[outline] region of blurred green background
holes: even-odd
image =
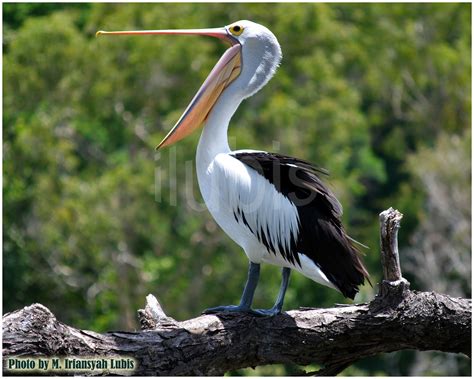
[[[471,4],[463,4],[167,4],[48,4],[8,3],[3,5],[3,304],[4,313],[38,301],[51,309],[62,322],[97,331],[137,328],[136,309],[143,307],[147,293],[156,294],[167,314],[179,320],[198,316],[205,307],[238,302],[247,271],[246,255],[220,230],[202,204],[194,171],[194,155],[199,133],[181,142],[177,147],[157,154],[153,148],[170,129],[226,47],[212,38],[165,36],[94,38],[97,30],[219,27],[244,18],[269,26],[280,41],[284,57],[276,76],[263,90],[243,103],[230,126],[231,147],[274,151],[306,159],[331,171],[330,184],[344,206],[344,221],[351,236],[371,247],[364,258],[375,285],[381,278],[378,242],[378,213],[392,205],[404,214],[400,236],[402,271],[415,290],[436,290],[455,296],[471,297],[471,132]],[[405,351],[366,359],[345,370],[344,375],[470,375],[470,361],[457,355]],[[284,309],[306,306],[327,307],[346,301],[339,294],[296,273],[292,276]],[[281,281],[279,268],[265,266],[254,303],[258,307],[271,307]],[[236,371],[233,375],[289,375],[316,368],[278,365]],[[355,301],[371,301],[378,287],[364,286]]]

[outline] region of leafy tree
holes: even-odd
[[[441,134],[433,148],[423,148],[409,158],[407,162],[408,168],[426,193],[425,205],[418,210],[421,220],[415,232],[411,237],[411,244],[402,253],[402,265],[410,276],[411,284],[425,291],[433,290],[439,292],[461,297],[471,297],[471,207],[471,192],[469,186],[471,175],[470,153],[471,141],[470,131],[466,130],[462,136]],[[468,372],[468,361],[454,354],[446,354],[432,353],[431,359],[425,359],[424,355],[416,351],[414,363],[410,370],[411,375],[429,374],[434,375],[447,375],[452,372]]]

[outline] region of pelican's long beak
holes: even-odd
[[[210,36],[222,39],[230,43],[231,47],[224,53],[202,85],[176,124],[156,148],[156,149],[172,145],[190,134],[200,126],[202,125],[223,91],[240,73],[241,69],[241,46],[237,40],[229,34],[225,28],[213,28],[211,29],[158,30],[132,31],[116,31],[112,32],[98,31],[95,36],[104,35],[141,35],[164,34],[193,35],[201,35]]]

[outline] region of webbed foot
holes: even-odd
[[[212,314],[224,312],[241,312],[251,314],[251,315],[263,317],[274,316],[281,313],[281,309],[278,309],[274,307],[270,309],[264,310],[266,309],[260,309],[254,310],[248,307],[243,306],[239,305],[230,305],[226,306],[219,306],[207,309],[202,312],[204,314]]]
[[[252,313],[258,316],[265,317],[271,317],[281,314],[281,308],[271,307],[273,308],[267,309],[262,309],[252,310]]]
[[[247,307],[240,305],[229,305],[225,306],[220,306],[209,308],[203,311],[202,313],[205,314],[211,314],[225,312],[243,312],[248,313],[253,310],[248,307]]]

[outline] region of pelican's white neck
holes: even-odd
[[[201,159],[207,166],[217,154],[230,152],[227,135],[228,126],[231,118],[243,99],[253,95],[263,87],[271,78],[274,74],[282,57],[280,47],[276,38],[269,30],[262,26],[245,21],[249,31],[241,35],[239,41],[241,45],[241,71],[238,76],[222,93],[210,112],[204,127],[197,150],[198,166]]]
[[[237,94],[230,86],[226,91],[224,91],[210,113],[205,123],[199,142],[197,150],[197,163],[201,162],[206,165],[210,163],[217,154],[230,152],[227,133],[230,120],[240,104],[243,98]]]

